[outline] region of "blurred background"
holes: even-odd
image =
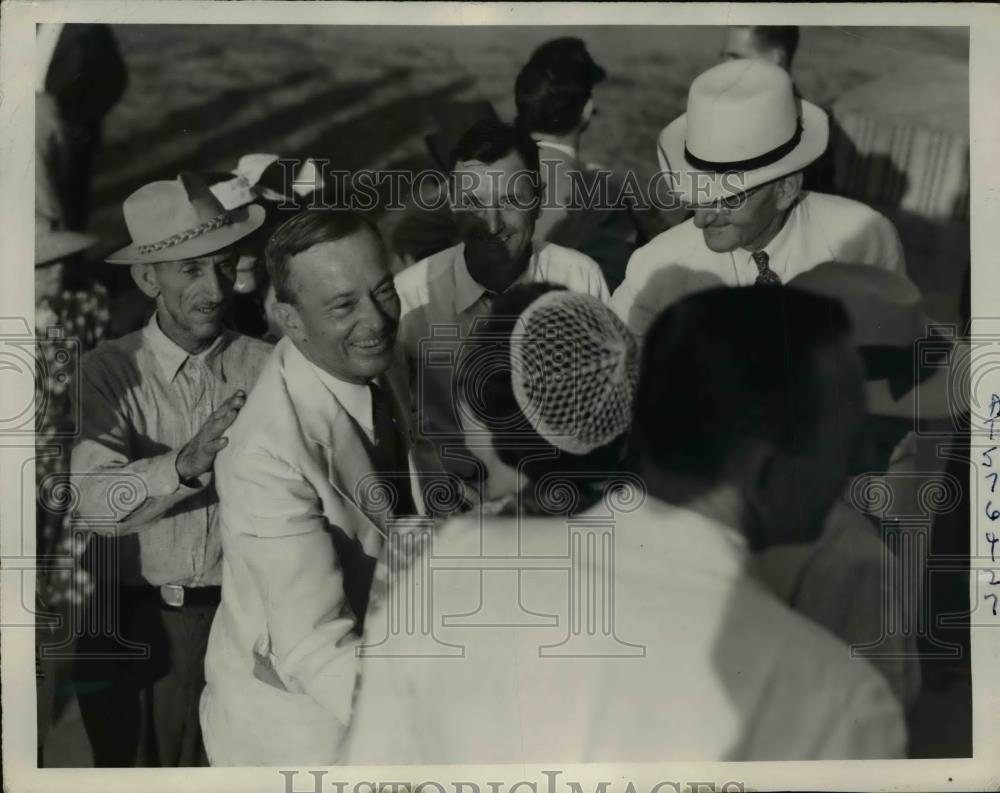
[[[537,45],[555,36],[578,35],[609,77],[594,90],[598,112],[583,141],[581,156],[621,173],[632,168],[644,185],[657,170],[654,141],[661,128],[684,111],[690,80],[721,58],[723,27],[469,27],[137,26],[112,26],[128,71],[128,89],[104,120],[103,144],[95,157],[89,227],[103,242],[97,254],[128,244],[120,204],[135,188],[155,179],[174,179],[179,170],[230,171],[244,153],[259,152],[330,160],[333,169],[430,167],[424,140],[456,101],[487,100],[505,120],[514,118],[513,87],[517,73]],[[791,73],[802,96],[830,111],[844,134],[831,141],[838,159],[838,192],[871,202],[895,220],[904,239],[911,275],[925,292],[932,316],[945,321],[958,321],[961,277],[968,264],[968,28],[804,28]],[[379,223],[389,232],[396,218],[383,211]]]

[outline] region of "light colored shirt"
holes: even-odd
[[[143,329],[102,344],[83,358],[79,407],[82,429],[71,456],[71,476],[80,493],[75,517],[78,527],[117,537],[121,584],[219,585],[221,578],[221,544],[216,525],[217,498],[210,470],[190,483],[180,483],[176,463],[179,452],[223,401],[240,389],[249,393],[272,348],[263,342],[227,331],[199,356],[190,355],[164,334],[154,315]]]
[[[873,209],[857,201],[823,193],[805,192],[791,209],[783,227],[763,250],[769,256],[769,266],[785,284],[794,277],[824,262],[867,264],[897,272],[905,272],[904,254],[898,232],[888,219]],[[632,255],[627,267],[625,279],[615,292],[610,305],[638,336],[644,335],[673,292],[669,285],[671,265],[715,275],[728,286],[752,286],[760,273],[750,251],[741,249],[717,254],[706,246],[702,230],[690,219],[659,235]]]
[[[453,445],[462,434],[454,402],[453,384],[455,371],[476,319],[487,316],[492,302],[485,287],[474,280],[465,262],[465,245],[459,244],[418,262],[399,273],[395,281],[401,304],[399,339],[406,356],[410,379],[416,432],[414,451],[420,470],[440,470],[439,456],[445,467],[465,479],[470,480],[470,470],[451,455],[440,453],[439,444]],[[553,244],[545,244],[536,248],[525,271],[516,283],[552,282],[608,302],[609,295],[605,280],[597,264],[584,254]],[[457,454],[467,456],[460,449]]]
[[[602,504],[570,519],[461,519],[445,525],[434,539],[430,560],[417,560],[410,570],[424,571],[411,592],[428,591],[434,643],[392,611],[412,590],[392,591],[368,614],[359,693],[345,748],[346,764],[413,764],[785,760],[903,757],[907,741],[901,709],[885,681],[866,661],[852,660],[846,645],[789,609],[748,574],[748,552],[740,534],[703,516],[650,500],[632,511],[612,513]],[[514,577],[508,587],[483,587],[486,578],[505,574]],[[475,568],[486,555],[523,557],[497,560],[486,574]],[[486,595],[505,591],[506,599]]]
[[[373,413],[371,392],[368,386],[349,382],[336,377],[317,366],[310,361],[309,363],[322,383],[326,386],[350,416],[364,431],[370,443],[375,443]]]
[[[548,148],[562,153],[576,161],[578,154],[576,148],[567,144],[536,138],[535,141],[540,149]]]

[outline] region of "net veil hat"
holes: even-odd
[[[557,290],[539,297],[518,318],[511,337],[510,360],[513,392],[518,406],[533,429],[550,444],[571,454],[583,455],[608,444],[629,429],[638,379],[638,354],[636,340],[618,317],[596,297]]]

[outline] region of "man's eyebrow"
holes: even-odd
[[[356,295],[354,291],[343,291],[335,294],[322,303],[323,306],[329,306],[338,301],[348,298],[352,298]]]

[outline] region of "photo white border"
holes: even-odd
[[[516,25],[669,25],[782,24],[849,26],[880,25],[899,26],[950,25],[970,27],[972,317],[1000,317],[1000,267],[991,262],[996,243],[989,232],[1000,227],[1000,13],[996,6],[940,3],[848,4],[399,3],[309,2],[117,2],[110,0],[49,0],[45,2],[4,2],[0,19],[0,261],[3,265],[0,293],[0,317],[33,317],[32,280],[28,268],[15,265],[32,256],[33,126],[35,23],[97,21],[116,24],[269,24]],[[558,769],[589,791],[598,780],[611,780],[610,793],[624,791],[629,780],[637,793],[649,791],[659,782],[741,782],[747,790],[965,790],[995,788],[1000,784],[1000,690],[993,676],[1000,674],[1000,631],[973,630],[974,759],[781,763],[674,763],[622,766],[470,767],[403,769],[329,768],[322,790],[335,792],[334,779],[348,782],[347,793],[360,781],[439,780],[450,793],[456,780],[537,781],[539,792],[548,793],[542,771]],[[35,769],[34,631],[26,627],[1,631],[4,782],[13,793],[67,789],[111,793],[241,790],[286,793],[285,779],[277,769]],[[10,485],[20,481],[20,467],[31,438],[0,438],[0,554],[4,571],[0,579],[0,625],[30,621],[35,576],[16,572],[17,560],[33,555],[34,532],[25,531],[26,547],[21,548],[21,508],[35,498],[29,487],[13,499]],[[973,357],[975,397],[979,404],[989,404],[988,389],[1000,391],[1000,374],[979,377]],[[21,409],[33,396],[14,388],[0,391],[0,416]],[[313,790],[304,768],[295,778],[295,790]],[[977,508],[973,502],[972,532],[978,535]]]

